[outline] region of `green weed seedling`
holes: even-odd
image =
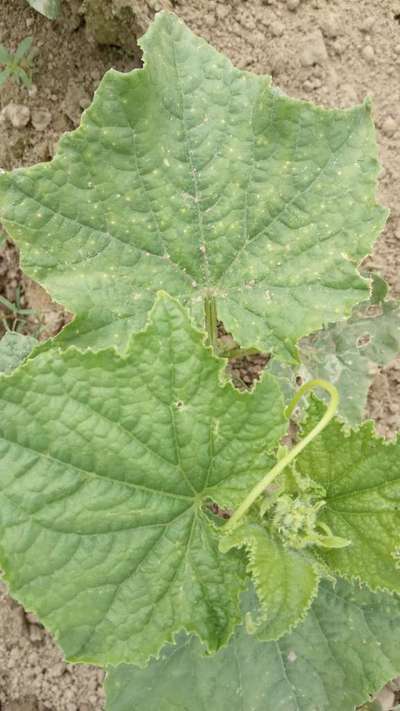
[[[387,363],[399,348],[399,306],[386,303],[384,288],[376,304],[370,282],[356,267],[368,255],[388,216],[375,197],[379,164],[369,101],[348,110],[324,109],[290,98],[272,86],[271,78],[240,71],[170,13],[160,13],[142,40],[144,67],[129,73],[107,72],[78,130],[62,138],[53,162],[0,174],[0,219],[20,249],[23,268],[75,317],[53,341],[38,346],[21,366],[10,372],[11,356],[18,359],[19,344],[4,354],[6,374],[0,376],[0,566],[11,593],[55,635],[68,660],[107,667],[107,711],[278,711],[352,711],[400,671],[400,441],[384,442],[364,416],[370,365]],[[239,393],[226,374],[227,351],[221,348],[219,321],[240,349],[270,354],[268,366],[254,389]],[[291,447],[281,445],[295,416],[299,430]],[[296,390],[296,376],[302,366],[307,380]]]
[[[24,85],[28,89],[32,84],[32,65],[35,52],[31,50],[33,37],[27,37],[20,42],[14,54],[0,44],[0,64],[3,68],[0,72],[0,87],[5,84],[8,80],[13,80]]]
[[[20,333],[24,332],[26,329],[29,316],[30,317],[38,317],[38,312],[34,309],[28,308],[24,308],[21,303],[21,290],[19,286],[16,289],[15,302],[11,302],[4,296],[0,295],[0,303],[7,311],[1,316],[0,320],[5,330]],[[39,325],[39,331],[32,335],[37,337],[41,328]]]

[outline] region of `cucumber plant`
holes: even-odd
[[[400,614],[399,443],[379,440],[370,422],[362,422],[367,385],[354,394],[355,408],[339,410],[339,394],[309,347],[323,354],[336,333],[358,353],[357,372],[368,362],[358,354],[364,339],[365,300],[377,301],[369,281],[356,270],[381,230],[388,213],[374,200],[378,163],[369,103],[344,111],[323,109],[287,97],[271,85],[270,79],[239,71],[170,13],[160,13],[142,40],[145,68],[126,74],[108,71],[78,130],[62,138],[53,162],[0,175],[0,218],[20,247],[24,269],[76,316],[54,340],[38,346],[20,367],[1,376],[0,565],[12,594],[47,625],[70,660],[108,666],[108,710],[206,708],[211,703],[222,709],[349,711],[398,672],[400,663],[395,622]],[[236,391],[225,372],[230,350],[220,344],[218,321],[232,336],[235,355],[260,349],[271,354],[271,363],[251,392]],[[378,340],[397,316],[397,307],[385,301],[383,292],[368,358],[385,363],[399,342],[385,337],[385,353],[380,353]],[[291,447],[281,441],[295,412],[300,428]],[[288,385],[304,365],[311,376],[292,396]],[[348,378],[337,383],[346,403]],[[298,342],[321,328],[320,335]]]

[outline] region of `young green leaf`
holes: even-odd
[[[302,362],[312,377],[323,378],[336,385],[340,395],[339,415],[352,426],[356,426],[363,420],[367,398],[368,390],[378,366],[384,366],[390,363],[400,351],[400,308],[397,302],[385,302],[380,306],[373,306],[367,302],[354,310],[350,319],[333,324],[305,340],[301,345],[301,356]]]
[[[203,323],[203,302],[206,297],[216,297],[218,314],[233,338],[243,346],[256,346],[290,362],[297,359],[297,339],[345,315],[367,294],[367,282],[360,277],[355,266],[370,249],[388,214],[374,199],[378,163],[369,103],[347,110],[328,110],[289,98],[271,86],[270,79],[239,70],[171,14],[160,13],[140,43],[144,52],[144,68],[127,74],[108,71],[79,129],[61,140],[56,157],[51,163],[0,175],[0,215],[9,232],[21,244],[23,268],[77,315],[58,341],[94,347],[111,344],[123,347],[131,330],[143,328],[156,291],[162,288],[188,306],[199,323]]]
[[[11,76],[11,68],[8,67],[1,71],[0,72],[0,87],[4,85]]]
[[[33,36],[28,36],[21,41],[18,46],[14,55],[13,60],[17,63],[24,58],[29,51],[32,45],[33,40]]]
[[[30,336],[25,336],[14,331],[7,331],[0,340],[0,373],[5,373],[13,370],[27,357],[38,342],[36,339]]]
[[[244,581],[244,559],[237,551],[225,554],[218,551],[219,534],[207,504],[211,500],[232,508],[274,462],[267,452],[276,446],[286,427],[280,390],[273,377],[266,375],[252,394],[240,394],[229,382],[221,383],[221,363],[203,344],[204,335],[193,328],[184,310],[166,295],[156,301],[148,328],[130,341],[126,355],[120,356],[114,349],[84,354],[73,348],[60,352],[54,349],[36,356],[8,377],[0,378],[1,420],[0,424],[1,486],[0,563],[13,595],[41,618],[58,639],[69,659],[101,663],[144,662],[181,628],[197,634],[212,652],[227,642],[240,615],[238,597]]]
[[[28,0],[29,5],[36,10],[45,16],[50,19],[56,19],[59,15],[61,4],[61,0]]]
[[[11,62],[12,62],[13,58],[13,55],[8,51],[4,45],[0,44],[0,64],[2,65],[6,65]]]
[[[13,74],[25,87],[30,88],[32,85],[32,80],[25,70],[21,67],[16,66],[13,71]]]
[[[351,545],[342,548],[329,550],[319,549],[319,554],[328,566],[339,574],[350,579],[358,578],[368,584],[372,590],[385,589],[400,592],[400,440],[393,444],[386,442],[375,435],[372,423],[367,421],[359,430],[347,433],[339,421],[332,421],[319,436],[309,444],[296,460],[296,468],[301,475],[309,477],[324,488],[326,505],[320,511],[318,520],[328,526],[336,536],[351,541]],[[312,400],[304,431],[311,429],[320,418],[324,407],[320,401]]]
[[[244,711],[353,711],[356,704],[368,700],[369,695],[379,690],[385,682],[400,672],[400,647],[398,643],[398,630],[400,623],[400,599],[383,593],[375,594],[339,581],[334,588],[325,581],[321,586],[320,592],[304,622],[291,633],[277,642],[262,643],[239,629],[226,649],[213,656],[205,656],[199,641],[185,638],[176,646],[168,646],[163,652],[161,658],[143,669],[123,665],[108,672],[106,683],[107,711],[173,711],[177,709],[230,711],[239,708]]]
[[[248,553],[248,570],[253,579],[260,603],[260,611],[253,617],[248,618],[249,631],[257,634],[258,638],[265,640],[277,640],[302,620],[318,590],[319,576],[317,562],[307,558],[303,552],[292,550],[273,538],[267,530],[256,523],[247,523],[239,526],[223,538],[220,547],[224,552],[236,547],[245,547]]]

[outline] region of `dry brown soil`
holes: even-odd
[[[380,196],[383,203],[391,208],[390,220],[367,265],[378,270],[390,284],[392,297],[400,297],[400,207],[398,200],[400,185],[400,0],[230,0],[85,0],[87,16],[80,0],[65,0],[61,18],[56,22],[48,21],[29,9],[24,0],[0,0],[0,43],[14,49],[22,38],[32,34],[37,51],[32,89],[28,91],[11,83],[0,89],[0,167],[7,169],[51,159],[60,135],[78,125],[81,111],[87,107],[104,71],[111,66],[124,70],[138,65],[138,54],[129,32],[142,30],[156,8],[171,7],[197,32],[227,54],[238,67],[261,73],[272,73],[274,82],[290,95],[312,100],[326,106],[349,106],[369,95],[373,98],[383,168],[380,181]],[[0,591],[0,708],[5,711],[99,711],[103,708],[102,673],[90,667],[66,665],[58,648],[36,620],[10,599],[2,587]],[[58,332],[68,317],[61,308],[51,304],[45,292],[20,273],[15,247],[9,244],[0,254],[0,294],[14,301],[16,289],[20,290],[24,305],[40,310],[40,318],[32,317],[26,327],[29,331],[41,325],[41,338]],[[400,361],[377,373],[369,400],[369,412],[375,419],[382,434],[391,435],[398,429],[400,419]],[[112,42],[112,46],[98,46],[93,36],[100,40]],[[106,21],[101,26],[102,7]]]

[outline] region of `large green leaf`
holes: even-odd
[[[355,266],[370,249],[388,214],[376,204],[374,196],[378,166],[374,133],[368,102],[351,110],[325,110],[287,97],[270,85],[270,78],[236,70],[227,59],[194,35],[172,14],[160,13],[142,40],[145,67],[127,74],[108,71],[79,129],[61,140],[57,155],[51,163],[0,175],[0,215],[9,233],[20,243],[24,270],[45,285],[53,297],[77,314],[58,340],[83,346],[124,345],[132,328],[142,329],[157,290],[162,288],[189,306],[199,323],[203,320],[203,298],[215,296],[220,317],[241,346],[257,346],[289,361],[295,359],[297,339],[350,313],[352,306],[365,298],[368,283],[359,276]]]
[[[45,16],[50,19],[56,19],[60,13],[61,0],[28,0],[29,5],[36,10]]]
[[[400,353],[400,308],[397,302],[386,302],[379,306],[366,303],[355,309],[350,319],[333,324],[305,340],[301,345],[301,359],[311,376],[325,379],[336,385],[340,395],[339,415],[352,426],[358,425],[363,420],[367,399],[368,390],[378,366],[385,366]]]
[[[220,547],[225,551],[238,547],[245,547],[248,553],[248,570],[253,579],[260,604],[260,609],[257,614],[249,619],[251,630],[264,640],[274,640],[278,639],[296,625],[305,615],[318,590],[319,574],[316,561],[311,558],[308,560],[303,551],[292,550],[276,539],[262,526],[253,521],[239,526],[224,537]]]
[[[107,711],[205,711],[216,708],[220,711],[336,711],[353,711],[356,704],[365,701],[388,680],[398,674],[400,669],[400,647],[399,643],[400,611],[399,598],[358,589],[339,581],[334,589],[328,582],[321,586],[320,593],[304,622],[292,633],[277,642],[261,643],[239,630],[227,648],[213,656],[202,656],[201,645],[194,639],[183,640],[178,646],[166,648],[160,660],[143,669],[123,665],[109,672],[106,683],[107,695]]]
[[[27,357],[38,342],[34,337],[29,336],[25,336],[17,332],[7,331],[0,340],[0,373],[10,372],[14,369]]]
[[[237,392],[229,382],[221,383],[223,365],[203,344],[204,335],[192,327],[184,310],[169,297],[158,298],[149,327],[130,341],[126,354],[121,356],[113,349],[83,354],[74,348],[37,355],[10,376],[0,378],[1,419],[0,424],[0,563],[13,595],[29,609],[33,609],[59,640],[69,659],[113,663],[128,661],[143,663],[181,628],[196,633],[214,651],[226,642],[239,618],[238,596],[244,580],[244,560],[238,552],[219,553],[217,523],[207,509],[209,499],[234,507],[249,487],[273,464],[268,453],[278,442],[286,428],[279,388],[273,377],[266,375],[251,395]]]
[[[319,521],[328,525],[335,535],[351,541],[351,545],[340,549],[320,550],[319,554],[331,569],[348,578],[357,578],[365,582],[373,589],[387,589],[400,592],[400,441],[389,443],[375,435],[372,422],[367,422],[358,430],[347,433],[340,422],[332,421],[321,434],[306,447],[296,460],[296,467],[301,474],[324,486],[326,506],[319,513]],[[311,429],[322,416],[324,406],[318,400],[312,400],[304,431]]]

